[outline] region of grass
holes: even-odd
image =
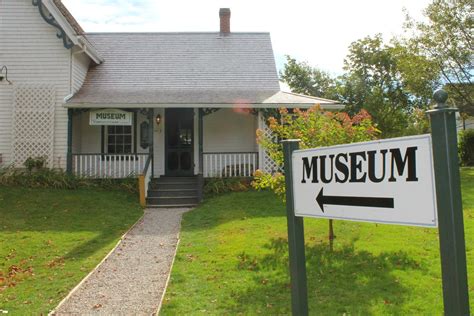
[[[0,187],[0,310],[6,310],[13,315],[36,314],[46,314],[57,305],[80,280],[95,267],[117,242],[120,236],[143,214],[136,197],[119,191],[108,191],[97,189],[62,190],[58,189],[31,189],[7,187]]]
[[[266,314],[273,315],[290,314],[290,292],[285,208],[282,203],[270,192],[246,192],[229,194],[213,198],[185,216],[182,225],[181,240],[161,314],[166,315],[222,314],[241,315]],[[335,234],[334,251],[330,252],[327,237],[329,221],[309,218],[305,220],[305,231],[309,302],[310,314],[338,315],[407,314],[441,315],[443,311],[441,275],[437,229],[411,227],[342,221],[335,221]],[[470,304],[474,307],[474,169],[462,169],[464,217],[470,290]]]

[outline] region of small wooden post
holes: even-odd
[[[146,203],[145,188],[145,175],[141,174],[140,174],[138,178],[139,194],[139,198],[140,204],[142,207],[146,207]]]
[[[67,152],[66,167],[66,171],[68,174],[72,174],[73,170],[72,169],[72,143],[73,137],[72,139],[73,127],[73,109],[68,109],[67,112],[68,116],[67,135]]]

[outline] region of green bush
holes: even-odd
[[[460,161],[463,166],[474,166],[474,129],[469,129],[467,130],[461,131],[459,134],[459,144],[458,146]]]
[[[134,194],[138,193],[138,186],[136,178],[113,179],[87,179],[68,174],[66,172],[59,170],[45,168],[33,169],[20,169],[9,167],[4,168],[0,168],[0,186],[19,186],[29,188],[47,188],[66,189],[89,188],[99,188],[117,190],[122,190]]]
[[[242,177],[233,177],[231,178],[209,178],[205,179],[204,185],[203,192],[205,196],[211,196],[224,193],[231,192],[238,192],[247,191],[251,188],[251,184],[252,178]]]
[[[42,169],[45,167],[46,167],[46,158],[44,157],[30,157],[24,162],[24,166],[29,170],[27,171],[32,172],[33,170],[37,170]]]

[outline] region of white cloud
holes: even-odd
[[[62,0],[87,32],[139,32],[219,31],[218,9],[222,7],[230,7],[232,12],[231,30],[238,32],[252,32],[267,31],[271,32],[273,45],[278,65],[282,65],[283,55],[288,54],[300,60],[305,60],[313,65],[337,74],[342,70],[343,61],[350,43],[365,36],[381,33],[387,38],[401,33],[404,19],[403,6],[414,16],[420,18],[422,9],[428,4],[430,0],[361,0],[357,1],[345,0],[301,0],[283,1],[251,0],[202,0],[198,1],[180,0],[167,1],[145,0],[126,1],[122,0]]]

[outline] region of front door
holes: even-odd
[[[165,154],[166,176],[192,176],[194,172],[193,144],[194,109],[166,109],[165,116]]]

